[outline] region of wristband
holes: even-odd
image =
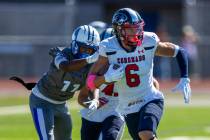
[[[96,75],[92,74],[89,74],[87,78],[87,83],[86,84],[89,90],[90,89],[92,91],[96,88],[94,82],[95,78],[96,80]]]

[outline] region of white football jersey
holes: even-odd
[[[141,107],[148,102],[155,99],[163,99],[163,95],[160,91],[156,90],[153,84],[153,60],[155,52],[159,39],[155,33],[149,32],[144,32],[143,40],[141,45],[136,47],[135,51],[131,52],[127,52],[124,48],[122,48],[117,40],[116,36],[103,40],[100,44],[99,51],[99,55],[103,56],[108,58],[110,64],[119,64],[124,66],[125,72],[125,76],[119,81],[115,83],[117,92],[119,93],[119,105],[118,109],[122,114],[126,114],[136,112],[138,112]]]
[[[87,120],[94,122],[102,122],[108,117],[113,115],[116,116],[120,117],[123,121],[123,117],[120,114],[116,109],[118,105],[119,101],[118,97],[118,93],[116,92],[115,91],[114,84],[111,84],[109,85],[104,84],[100,86],[100,92],[99,97],[103,97],[107,99],[108,101],[108,103],[103,106],[90,115],[88,115],[88,113],[89,109],[85,108],[80,111],[82,117],[86,119]]]

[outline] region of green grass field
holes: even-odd
[[[206,137],[206,139],[210,139],[210,106],[183,106],[185,107],[179,106],[166,106],[162,120],[158,129],[158,135],[160,140],[165,140],[165,138],[176,136],[189,136],[193,137],[198,136]],[[30,113],[24,113],[22,114],[0,115],[0,140],[36,140],[38,139],[33,125],[32,120]],[[79,112],[79,107],[74,99],[73,101],[70,102],[72,118],[73,118],[73,140],[80,140],[80,128],[81,124]],[[28,102],[27,97],[8,98],[0,98],[0,111],[2,107],[9,106],[27,104]],[[126,129],[122,140],[127,140],[131,139]],[[175,139],[179,140],[179,138]]]

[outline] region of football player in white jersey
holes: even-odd
[[[109,139],[118,140],[122,138],[124,127],[124,119],[122,115],[120,115],[120,113],[116,111],[116,108],[118,104],[118,94],[114,89],[114,84],[110,84],[108,85],[104,84],[100,86],[99,102],[100,106],[99,109],[91,111],[88,108],[90,104],[89,103],[94,101],[87,101],[89,96],[87,91],[86,89],[80,90],[79,97],[78,95],[78,100],[79,104],[85,107],[80,111],[81,113],[82,118],[81,137],[82,140],[104,140]],[[101,40],[111,37],[115,34],[113,28],[106,28],[100,35]],[[159,89],[159,83],[154,79],[153,83],[156,88]],[[105,73],[107,69],[103,69],[101,73],[101,75]]]
[[[99,33],[91,26],[87,25],[83,25],[75,29],[72,35],[72,41],[70,46],[63,49],[62,51],[57,48],[50,49],[50,54],[53,58],[48,71],[41,78],[37,83],[25,83],[21,78],[15,77],[11,77],[11,80],[14,80],[20,83],[29,90],[33,90],[32,91],[29,98],[29,103],[31,112],[36,129],[40,140],[72,140],[72,124],[71,115],[66,101],[72,98],[76,91],[86,88],[86,83],[85,81],[89,70],[92,64],[97,60],[98,52],[98,47],[100,40]]]
[[[156,130],[162,116],[164,103],[164,98],[162,92],[153,87],[153,59],[155,55],[170,57],[176,57],[180,69],[181,77],[180,81],[172,91],[180,91],[184,96],[185,103],[189,103],[190,99],[191,91],[189,83],[190,83],[188,75],[188,62],[185,50],[175,44],[167,42],[161,42],[155,33],[143,31],[144,22],[140,15],[135,11],[129,8],[122,8],[115,12],[112,20],[112,24],[115,32],[115,36],[102,41],[99,46],[99,58],[91,69],[87,78],[87,85],[91,91],[96,91],[101,84],[115,82],[115,86],[119,96],[119,101],[118,110],[125,116],[125,120],[130,134],[134,140],[156,140]],[[98,73],[107,66],[105,65],[110,65],[108,70],[105,74],[101,75]]]

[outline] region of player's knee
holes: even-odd
[[[142,131],[138,133],[140,139],[143,140],[157,140],[155,137],[155,136],[152,131]]]

